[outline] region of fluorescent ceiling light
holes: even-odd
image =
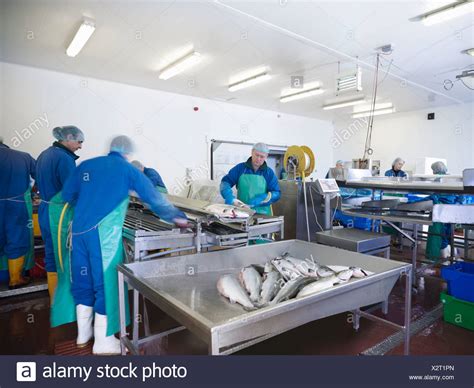
[[[268,73],[264,72],[242,80],[229,85],[228,90],[231,92],[239,90],[248,87],[252,86],[270,79],[271,77]]]
[[[408,20],[412,21],[422,21],[423,24],[428,26],[445,21],[470,13],[474,11],[474,5],[472,0],[464,0],[460,1],[454,2],[442,7],[433,10],[417,16]]]
[[[366,112],[371,110],[373,106],[369,105],[363,105],[361,106],[357,106],[353,108],[353,113]],[[385,103],[376,103],[374,109],[375,110],[385,109],[388,108],[392,108],[393,106],[392,102],[387,102]]]
[[[194,51],[178,59],[161,70],[159,77],[161,79],[166,80],[201,62],[202,58],[201,54]]]
[[[285,95],[280,97],[280,102],[285,103],[287,102],[296,100],[306,98],[324,93],[324,90],[322,89],[319,86],[314,88],[304,90],[294,93]]]
[[[357,96],[350,99],[346,99],[332,102],[324,104],[323,107],[324,110],[327,110],[339,108],[356,105],[366,103],[364,94],[363,95]]]
[[[467,49],[460,52],[462,53],[465,54],[472,56],[474,56],[474,48],[469,48],[471,49]]]
[[[353,118],[359,118],[373,116],[371,115],[375,116],[392,113],[396,112],[395,108],[393,107],[389,108],[381,109],[377,110],[373,111],[373,112],[369,110],[369,111],[354,113],[350,116]]]
[[[353,91],[362,91],[361,76],[361,72],[359,66],[353,71],[347,72],[343,74],[339,74],[336,79],[336,93],[342,92]]]
[[[95,30],[95,24],[93,20],[88,18],[85,18],[82,23],[68,47],[66,51],[66,54],[71,57],[75,57],[82,49],[85,45]]]

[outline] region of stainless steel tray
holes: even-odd
[[[288,240],[274,243],[250,246],[229,250],[198,254],[119,265],[119,281],[123,276],[128,284],[208,344],[210,354],[222,354],[229,353],[314,320],[387,300],[389,294],[400,275],[411,271],[411,265],[321,245],[295,240]],[[237,273],[241,267],[251,264],[261,264],[288,251],[292,256],[300,258],[313,258],[322,264],[334,264],[352,266],[359,266],[375,274],[364,279],[354,279],[349,282],[304,298],[290,300],[277,305],[246,313],[239,305],[231,304],[217,293],[216,282],[222,274]],[[191,267],[194,276],[189,275]],[[123,323],[123,332],[121,337],[125,336]]]

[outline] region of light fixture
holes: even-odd
[[[445,21],[473,12],[474,6],[472,0],[460,0],[462,1],[457,1],[444,6],[425,13],[417,16],[408,20],[412,21],[422,21],[423,24],[428,26]]]
[[[89,18],[84,18],[84,19],[78,30],[75,35],[68,47],[66,51],[66,54],[71,57],[75,57],[82,49],[85,45],[95,30],[95,21]]]
[[[326,110],[334,109],[339,108],[356,105],[365,103],[366,102],[364,94],[359,96],[353,97],[349,99],[340,99],[336,101],[330,102],[328,102],[323,105],[323,109]]]
[[[338,75],[336,79],[336,94],[338,93],[352,91],[362,91],[361,74],[361,69],[357,66],[355,70]]]
[[[253,76],[234,83],[229,85],[228,90],[231,92],[239,90],[248,87],[252,86],[270,79],[272,77],[266,72],[264,72]]]
[[[472,56],[474,56],[474,48],[469,48],[471,49],[467,49],[460,52],[463,54],[466,54]]]
[[[324,93],[324,89],[322,89],[318,86],[319,87],[316,87],[304,90],[294,93],[285,95],[280,97],[280,102],[285,103],[287,102],[301,99],[306,98]]]
[[[353,108],[353,113],[357,113],[369,111],[373,108],[372,107],[369,103],[369,105],[360,105]],[[378,110],[383,109],[392,108],[393,106],[392,102],[387,102],[383,103],[375,103],[374,110]]]
[[[353,118],[359,118],[372,116],[376,116],[380,115],[393,113],[396,112],[395,108],[392,106],[380,109],[373,110],[375,111],[370,110],[357,112],[358,113],[354,113],[350,116]]]
[[[195,51],[193,51],[188,54],[178,59],[167,66],[160,71],[159,78],[165,80],[169,79],[174,76],[195,65],[200,62],[201,62],[202,58],[201,54]]]

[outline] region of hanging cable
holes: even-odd
[[[374,116],[375,106],[377,94],[378,84],[378,76],[380,61],[380,55],[381,54],[377,53],[376,58],[376,63],[374,76],[373,91],[373,95],[370,112],[368,122],[366,138],[364,149],[364,152],[362,160],[365,160],[367,155],[372,155],[373,151],[371,147],[372,132],[373,128]]]

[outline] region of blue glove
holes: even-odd
[[[232,205],[235,198],[233,194],[232,187],[226,182],[221,182],[220,186],[220,190],[221,194],[225,201],[225,204],[230,205]]]
[[[269,193],[264,193],[256,196],[249,200],[249,201],[248,205],[251,207],[257,207],[263,205],[271,199],[271,194],[269,197]]]

